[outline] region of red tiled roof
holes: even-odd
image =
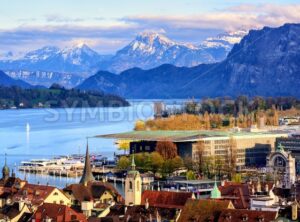
[[[15,201],[22,200],[29,201],[34,205],[38,205],[42,204],[47,197],[52,193],[54,189],[57,189],[55,187],[43,185],[30,184],[26,184],[23,188],[18,191],[13,197],[13,198]]]
[[[178,222],[186,222],[191,221],[195,222],[214,221],[218,218],[222,211],[223,211],[231,206],[231,201],[227,200],[215,199],[189,199],[185,205],[180,215]]]
[[[262,221],[266,222],[273,221],[277,218],[277,212],[267,211],[260,211],[235,209],[225,209],[227,210],[223,210],[219,218],[218,222],[237,222],[244,221],[247,217],[247,222],[257,222]]]
[[[219,189],[221,193],[223,199],[226,199],[231,200],[236,209],[247,209],[249,208],[250,200],[250,196],[258,192],[257,187],[258,182],[246,183],[227,182],[226,181],[224,185],[219,187]],[[270,182],[260,182],[261,186],[261,191],[259,192],[266,192],[266,185],[268,185],[268,190],[272,189],[274,183]]]
[[[179,192],[159,191],[155,191],[147,190],[143,192],[142,197],[141,205],[145,205],[147,199],[150,206],[160,207],[165,208],[183,208],[186,202],[189,198],[192,198],[193,194],[190,192]]]
[[[116,221],[137,222],[149,222],[151,217],[152,218],[151,222],[157,218],[160,218],[162,222],[163,221],[171,221],[175,220],[178,210],[174,208],[164,208],[149,206],[147,209],[144,205],[127,206],[119,204],[116,204],[110,208],[110,210],[109,214],[105,217],[101,218],[98,222],[112,222]],[[92,222],[97,222],[94,218]],[[89,220],[90,222],[90,217]]]
[[[21,183],[25,182],[27,182],[19,178],[15,177],[10,177],[6,179],[3,179],[5,178],[0,179],[0,187],[5,187],[10,188],[20,186]]]
[[[118,192],[115,187],[108,183],[98,182],[89,182],[86,186],[82,184],[74,184],[70,185],[64,189],[64,191],[69,192],[73,194],[75,199],[81,202],[84,201],[88,201],[100,198],[104,192],[108,191],[112,193],[115,198],[116,202],[123,202],[123,198],[122,197]]]
[[[162,208],[149,206],[146,210],[145,206],[138,205],[140,206],[128,206],[126,212],[124,216],[124,221],[133,222],[146,222],[150,221],[150,217],[151,219],[156,221],[156,218],[160,218],[157,220],[164,221],[171,221],[176,219],[176,209],[172,208]]]
[[[40,222],[46,220],[44,219],[50,218],[54,221],[58,222],[62,222],[79,221],[86,222],[87,220],[85,216],[81,213],[79,213],[69,207],[64,205],[48,203],[44,203],[43,205],[39,206],[33,217],[34,218],[36,222]]]
[[[245,209],[249,208],[250,200],[250,188],[248,184],[239,183],[225,182],[225,184],[224,185],[219,187],[219,189],[221,193],[222,198],[225,199],[231,200],[233,204],[236,209]]]

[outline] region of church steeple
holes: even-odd
[[[87,185],[87,183],[95,180],[92,174],[90,159],[89,152],[88,140],[87,142],[86,153],[85,160],[85,164],[83,174],[80,181],[81,184]]]
[[[213,190],[211,192],[210,198],[213,199],[217,199],[221,198],[221,193],[219,189],[218,188],[216,180],[216,176],[215,175],[215,180]]]
[[[9,178],[9,173],[10,171],[8,166],[7,165],[7,156],[5,152],[5,163],[3,168],[2,169],[2,178],[5,180]]]

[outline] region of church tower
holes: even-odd
[[[80,181],[80,184],[82,184],[86,186],[88,182],[91,182],[95,180],[92,173],[91,165],[90,160],[89,151],[88,140],[87,142],[86,153],[85,160],[85,164],[83,174]]]
[[[5,153],[5,163],[2,169],[2,179],[6,180],[10,177],[9,176],[10,171],[8,166],[7,165],[7,158]]]
[[[134,168],[136,167],[134,159],[134,155],[133,154],[131,168],[127,173],[127,174],[125,182],[125,205],[132,205],[130,204],[136,205],[140,205],[141,203],[142,184],[140,173]]]

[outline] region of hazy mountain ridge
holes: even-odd
[[[18,86],[24,88],[29,88],[33,87],[29,84],[21,80],[16,80],[10,77],[0,70],[0,85],[3,86],[8,86],[6,87],[14,86]]]
[[[241,42],[235,45],[225,60],[216,64],[206,65],[201,65],[190,68],[182,67],[182,68],[169,65],[164,65],[150,70],[132,69],[123,72],[118,76],[114,74],[100,72],[84,81],[78,88],[93,89],[101,89],[107,92],[111,92],[119,94],[128,98],[172,98],[195,97],[237,96],[243,94],[251,96],[259,95],[264,96],[300,96],[300,24],[287,24],[277,28],[270,28],[266,27],[261,30],[252,30],[243,38]]]
[[[9,70],[4,72],[6,73],[6,74],[15,79],[22,79],[22,80],[27,82],[32,85],[42,85],[48,87],[49,87],[53,84],[56,83],[67,88],[72,88],[77,85],[79,85],[83,80],[84,82],[84,78],[78,75],[74,74],[66,73],[62,73],[46,71],[37,71],[15,70]]]

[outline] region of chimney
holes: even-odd
[[[147,197],[145,204],[145,209],[147,210],[149,208],[149,204],[148,199]]]
[[[93,208],[93,202],[91,201],[83,201],[81,204],[81,209],[83,213],[86,217],[90,217],[91,216],[91,212]]]
[[[243,214],[242,217],[242,221],[248,221],[248,215],[247,214]]]
[[[265,186],[265,190],[268,194],[269,190],[269,187],[267,183]]]

